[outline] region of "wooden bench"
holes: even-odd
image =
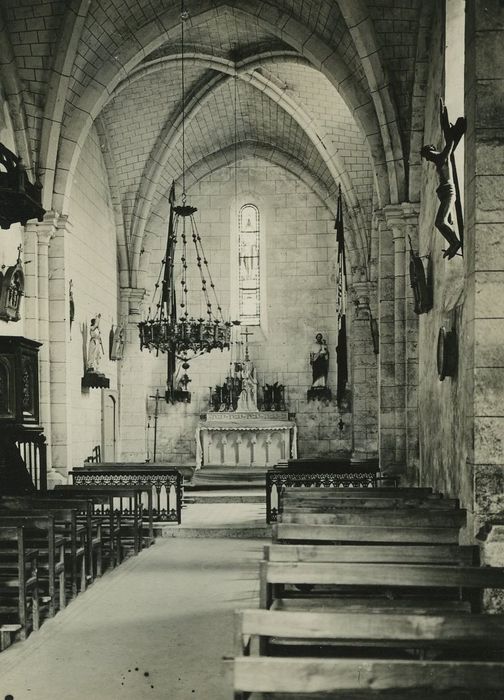
[[[451,614],[447,615],[425,615],[384,613],[377,615],[373,613],[325,612],[280,612],[268,610],[244,610],[236,613],[235,626],[235,657],[252,653],[254,649],[262,654],[278,654],[281,647],[286,656],[290,647],[300,650],[308,656],[317,656],[329,652],[334,655],[343,655],[348,647],[361,657],[373,652],[373,648],[379,648],[388,652],[390,656],[397,655],[397,650],[416,650],[422,653],[429,649],[429,655],[442,653],[444,658],[460,657],[461,652],[469,653],[472,660],[487,660],[494,655],[504,655],[504,615]]]
[[[504,662],[490,662],[358,659],[277,658],[257,656],[236,658],[233,663],[234,700],[244,700],[254,693],[264,693],[259,697],[274,700],[369,700],[381,698],[400,700],[493,700],[504,700]]]
[[[349,526],[382,527],[391,526],[403,528],[422,527],[447,528],[451,529],[463,527],[466,522],[466,511],[462,509],[435,510],[413,508],[409,509],[386,510],[378,508],[346,508],[339,511],[329,512],[306,512],[302,507],[298,509],[292,509],[283,513],[281,522],[311,525],[336,525]]]
[[[103,562],[102,548],[103,550],[102,527],[101,518],[94,518],[93,503],[92,499],[62,498],[57,498],[47,497],[45,494],[35,499],[35,504],[42,508],[46,508],[50,510],[69,509],[75,512],[75,519],[76,527],[81,532],[81,528],[85,527],[85,546],[86,550],[85,567],[85,571],[86,581],[91,582],[97,577],[102,576]]]
[[[55,530],[56,534],[64,537],[66,542],[65,550],[70,576],[71,594],[74,598],[79,591],[85,590],[86,586],[87,529],[85,524],[79,522],[77,509],[74,507],[66,508],[64,502],[55,502],[51,500],[44,500],[39,498],[10,496],[3,498],[0,502],[0,514],[10,514],[29,515],[33,513],[49,513],[55,518]]]
[[[337,489],[329,488],[313,487],[297,488],[285,487],[283,494],[284,499],[309,497],[310,498],[316,497],[325,498],[374,498],[393,498],[397,499],[401,498],[424,499],[429,498],[438,500],[443,498],[442,494],[433,492],[432,488],[426,487],[398,487],[390,488],[386,487],[370,488],[357,487],[347,488],[342,487]]]
[[[121,535],[121,546],[131,545],[135,554],[139,552],[145,544],[150,544],[153,540],[152,497],[152,491],[150,487],[98,486],[91,485],[85,486],[60,485],[55,488],[55,492],[61,492],[82,498],[91,498],[105,496],[109,498],[108,511],[113,511],[120,521]],[[143,524],[143,516],[142,493],[146,493],[148,501],[148,533],[144,541]]]
[[[37,631],[39,626],[38,554],[38,550],[27,547],[23,527],[18,525],[5,525],[0,522],[0,651],[9,645],[12,634],[19,632],[22,639],[26,638],[30,631],[29,620],[29,614],[31,610],[31,628]]]
[[[46,512],[31,511],[27,513],[8,514],[0,513],[0,527],[22,527],[24,532],[24,539],[27,546],[38,551],[38,580],[41,587],[46,585],[47,589],[48,616],[53,617],[59,609],[63,609],[66,605],[65,576],[65,554],[66,538],[56,533],[55,519],[53,515]],[[40,599],[46,602],[44,598]]]
[[[344,525],[289,523],[280,522],[272,528],[273,541],[308,543],[312,542],[353,543],[429,544],[459,544],[459,527],[402,527],[394,525],[373,526],[348,524]]]
[[[106,560],[112,569],[121,562],[121,514],[114,509],[114,501],[112,493],[82,492],[77,489],[56,487],[53,491],[46,492],[52,501],[66,503],[74,503],[76,507],[80,509],[80,518],[85,518],[88,525],[88,541],[93,542],[95,532],[97,537],[99,531],[101,539],[100,559],[96,563],[96,573],[102,572],[103,561]],[[92,558],[92,554],[88,552],[88,557]],[[91,558],[89,568],[91,569]]]
[[[328,512],[337,511],[342,509],[363,508],[394,510],[405,509],[452,510],[459,508],[459,501],[455,499],[421,498],[395,498],[391,497],[375,498],[356,497],[352,498],[347,497],[339,498],[335,496],[331,498],[323,498],[316,496],[305,496],[299,497],[294,495],[284,500],[283,513],[302,509],[306,512]]]
[[[385,563],[430,564],[473,566],[479,564],[479,547],[469,545],[385,545],[341,545],[273,544],[264,546],[264,559],[277,562],[334,563]]]
[[[328,589],[334,589],[334,596],[351,598],[361,592],[374,594],[378,592],[388,596],[392,595],[399,598],[417,595],[424,589],[435,591],[434,597],[446,596],[447,591],[460,598],[469,597],[474,609],[480,607],[474,593],[486,588],[504,588],[504,568],[431,565],[426,564],[336,563],[272,562],[263,560],[260,564],[260,608],[268,609],[276,599],[294,596],[298,598],[304,594],[298,590],[290,592],[285,586],[322,586],[321,592],[327,594]],[[316,596],[316,591],[310,589],[309,596]]]

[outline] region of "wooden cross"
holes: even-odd
[[[248,326],[245,331],[240,334],[245,337],[245,360],[249,362],[249,346],[248,342],[249,340],[249,336],[253,336],[253,332],[249,330]]]

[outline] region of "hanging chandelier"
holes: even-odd
[[[166,252],[161,264],[159,276],[154,288],[152,302],[145,320],[138,324],[140,336],[140,349],[168,354],[167,400],[191,400],[187,388],[190,380],[187,374],[190,360],[204,353],[217,349],[229,349],[231,342],[231,328],[240,322],[225,321],[194,216],[198,209],[187,204],[185,180],[185,128],[186,106],[184,60],[184,24],[189,17],[182,0],[181,17],[182,139],[182,185],[181,206],[175,206],[175,187],[172,183],[169,198],[170,206]],[[199,274],[200,312],[198,316],[191,315],[189,301],[188,264],[191,241]],[[180,287],[178,295],[175,286],[175,276],[176,270],[175,249],[180,240],[181,248],[179,282]],[[185,371],[178,383],[178,389],[174,386],[175,370],[177,359]]]
[[[232,322],[224,320],[221,307],[194,217],[196,208],[183,203],[181,207],[171,204],[168,240],[166,254],[162,261],[160,274],[154,289],[153,302],[149,308],[146,320],[138,324],[140,332],[140,348],[163,353],[175,353],[179,359],[188,360],[205,352],[210,352],[215,349],[223,350],[230,347]],[[187,277],[188,263],[188,241],[189,237],[193,243],[206,313],[197,318],[189,313],[189,290]],[[182,244],[180,261],[181,265],[180,283],[181,287],[180,304],[176,304],[175,279],[175,249],[179,236]],[[181,312],[179,319],[177,305]]]

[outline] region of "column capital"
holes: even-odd
[[[131,316],[136,316],[141,314],[141,308],[146,292],[145,288],[127,287],[121,287],[120,289],[121,299],[128,303],[128,314]]]
[[[418,226],[418,219],[420,211],[420,203],[402,202],[404,203],[386,205],[382,210],[386,223],[392,230],[394,238],[399,237],[404,237],[407,232],[407,227]]]
[[[69,231],[69,223],[68,216],[60,214],[54,210],[46,211],[46,213],[42,222],[34,221],[28,222],[25,227],[25,236],[35,236],[40,246],[41,245],[49,245],[50,240],[53,238],[57,231],[62,229],[65,231]]]
[[[367,280],[352,283],[349,290],[353,302],[356,308],[356,317],[361,319],[364,318],[369,318],[371,313],[371,299],[376,295],[377,289],[377,283]]]

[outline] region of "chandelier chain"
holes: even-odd
[[[201,251],[201,257],[203,261],[208,279],[213,295],[216,305],[217,310],[219,313],[219,317],[221,321],[224,321],[222,310],[217,294],[215,284],[209,267],[208,260],[205,253],[202,239],[200,235],[193,225],[194,233],[196,239],[195,241],[195,245],[199,244],[199,247]]]
[[[185,160],[185,119],[186,103],[185,80],[185,23],[189,16],[184,4],[184,0],[181,0],[181,72],[182,107],[182,201],[185,205],[186,197]]]

